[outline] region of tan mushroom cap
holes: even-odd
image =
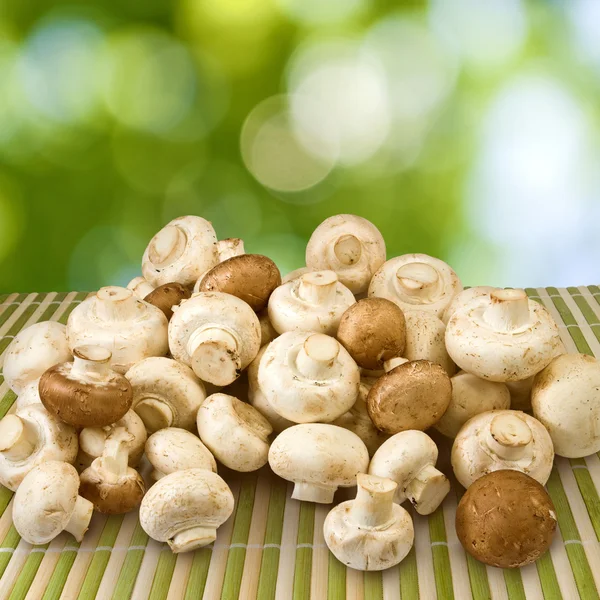
[[[144,301],[155,306],[161,310],[169,320],[173,314],[172,306],[177,306],[182,300],[190,298],[191,294],[188,288],[176,282],[171,282],[158,287],[144,297]]]
[[[401,355],[404,351],[406,334],[406,323],[404,314],[398,306],[387,299],[373,297],[360,300],[348,308],[342,316],[337,334],[338,339],[361,368],[373,370],[381,369],[385,361]]]
[[[257,312],[265,308],[271,294],[281,283],[281,275],[275,263],[268,257],[256,254],[244,254],[232,257],[216,265],[204,276],[199,286],[199,292],[223,292],[236,296],[249,304]]]
[[[517,568],[533,562],[542,556],[550,546],[557,526],[556,511],[550,498],[542,486],[532,478],[520,472],[511,470],[501,470],[483,476],[471,485],[459,503],[456,514],[456,527],[457,535],[465,550],[478,560],[488,565],[501,568]]]
[[[370,390],[367,400],[368,413],[378,428],[388,434],[393,434],[407,430],[426,430],[438,421],[449,406],[452,396],[452,388],[450,378],[441,366],[426,360],[417,360],[402,364],[378,379]]]

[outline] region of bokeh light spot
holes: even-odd
[[[344,21],[362,14],[368,10],[370,2],[369,0],[278,0],[278,4],[281,10],[290,17],[302,23],[310,25],[330,24]]]
[[[0,175],[0,261],[2,261],[8,254],[12,252],[16,245],[21,239],[25,223],[25,216],[22,208],[20,193],[15,183]]]

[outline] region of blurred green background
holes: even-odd
[[[150,237],[167,221],[182,214],[197,214],[212,220],[219,237],[243,237],[247,251],[271,255],[284,273],[303,264],[305,242],[318,223],[332,214],[349,211],[369,218],[384,232],[389,256],[422,251],[449,260],[467,285],[570,285],[598,283],[600,200],[600,1],[443,0],[402,4],[380,0],[0,0],[0,292],[94,289],[107,284],[124,284],[140,271],[141,256]]]

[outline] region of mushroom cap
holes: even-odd
[[[406,325],[405,352],[401,355],[410,361],[421,360],[428,360],[442,366],[449,376],[455,375],[456,367],[446,350],[445,339],[446,326],[436,315],[429,311],[417,310],[409,310],[405,312]]]
[[[233,511],[234,505],[233,495],[226,482],[218,475],[208,470],[195,468],[178,471],[165,476],[158,481],[148,490],[141,503],[139,515],[141,526],[150,537],[161,542],[167,542],[180,532],[195,527],[217,528],[230,517]]]
[[[234,397],[219,392],[208,397],[198,411],[197,418],[197,425],[199,434],[202,441],[219,461],[227,467],[236,471],[245,472],[254,471],[265,465],[268,460],[269,444],[268,437],[272,432],[272,428],[269,422],[258,410]]]
[[[387,439],[374,454],[369,466],[369,474],[390,479],[398,483],[395,496],[395,501],[402,504],[407,498],[407,486],[419,473],[425,467],[429,465],[435,466],[438,456],[438,449],[434,441],[424,432],[416,430],[407,430],[396,434]]]
[[[17,410],[33,404],[41,404],[41,400],[39,394],[39,379],[37,379],[22,388],[21,392],[18,396],[16,400],[16,406]]]
[[[194,468],[205,469],[217,473],[217,465],[215,459],[209,450],[198,437],[186,430],[180,428],[170,427],[158,431],[147,438],[145,449],[146,457],[154,469],[155,473],[166,475],[177,471]]]
[[[206,392],[203,384],[189,367],[172,359],[161,357],[151,357],[137,363],[125,374],[133,389],[133,397],[132,408],[142,420],[148,432],[153,433],[158,430],[167,427],[178,427],[189,430],[194,428],[197,411],[206,398]]]
[[[236,296],[249,304],[253,310],[257,312],[265,308],[272,293],[281,283],[281,275],[275,263],[268,257],[256,254],[243,254],[225,260],[214,267],[203,277],[199,287],[199,292],[223,292]]]
[[[261,332],[261,340],[260,342],[261,348],[273,340],[278,337],[278,333],[273,327],[268,314],[268,309],[264,309],[257,314],[259,321]]]
[[[23,539],[32,544],[44,544],[49,542],[65,529],[71,517],[78,497],[79,477],[75,468],[68,463],[51,460],[34,467],[24,478],[14,497],[12,516],[14,526]]]
[[[439,421],[434,426],[437,431],[450,438],[455,438],[462,426],[471,418],[481,413],[493,410],[502,410],[511,408],[511,397],[507,386],[503,383],[487,381],[468,373],[462,371],[451,378],[452,390],[452,398],[446,411]]]
[[[325,333],[329,335],[335,335],[342,317],[347,308],[353,305],[356,301],[351,291],[338,280],[338,276],[331,271],[312,271],[282,285],[272,292],[268,305],[268,315],[274,329],[280,334],[289,331],[308,331]]]
[[[553,359],[548,366],[535,377],[532,391],[531,400],[534,416],[547,428],[553,443],[556,454],[570,458],[584,457],[600,451],[600,362],[593,357],[583,354],[564,354]]]
[[[8,386],[15,394],[20,395],[23,391],[26,385],[35,381],[49,368],[59,363],[72,360],[71,354],[67,340],[65,325],[51,320],[34,324],[19,332],[9,345],[4,355],[3,374],[4,379]]]
[[[77,433],[74,428],[64,423],[48,411],[40,404],[32,404],[16,411],[15,415],[20,419],[26,432],[35,443],[32,452],[27,458],[20,460],[13,460],[4,452],[0,452],[0,483],[11,490],[16,490],[19,486],[28,472],[37,466],[48,461],[62,461],[69,463],[75,462],[78,449]],[[0,440],[7,441],[7,433],[2,426],[3,421],[0,421]]]
[[[368,412],[375,425],[384,433],[393,434],[407,430],[424,430],[434,425],[442,416],[450,404],[452,396],[452,385],[446,372],[440,365],[424,360],[418,360],[402,364],[379,378],[370,390],[367,401]]]
[[[139,276],[134,278],[128,283],[126,287],[131,290],[138,299],[142,300],[155,289],[150,283],[146,281],[144,277]]]
[[[271,445],[269,452],[269,466],[279,476],[289,481],[317,484],[332,487],[351,487],[355,485],[357,474],[366,472],[369,464],[368,450],[360,438],[349,430],[329,424],[312,423],[296,425],[280,433]]]
[[[169,324],[169,344],[172,355],[178,361],[197,370],[188,349],[191,335],[214,328],[225,332],[236,340],[236,350],[228,353],[239,366],[240,372],[247,367],[259,351],[261,335],[260,325],[257,315],[246,302],[232,295],[220,292],[201,292],[192,296],[178,307]],[[218,385],[226,385],[235,380],[236,374],[233,379],[222,382],[209,380],[206,376],[202,379]]]
[[[368,296],[385,298],[395,303],[404,311],[417,309],[431,312],[440,318],[454,297],[464,289],[457,275],[448,264],[437,258],[424,254],[407,254],[390,259],[384,263],[374,275],[369,285]]]
[[[218,261],[217,236],[210,222],[198,216],[183,216],[173,220],[160,230],[150,241],[144,253],[142,261],[142,273],[146,280],[156,287],[171,282],[177,282],[187,286],[193,285],[200,275],[213,267]]]
[[[282,283],[284,284],[294,280],[307,273],[314,271],[308,267],[304,266],[294,270],[288,273],[282,277]]]
[[[360,367],[372,370],[382,369],[385,361],[403,354],[405,348],[406,330],[406,323],[404,314],[398,306],[386,299],[373,297],[363,299],[350,306],[343,314],[337,332],[337,338],[350,354]]]
[[[101,513],[114,515],[128,513],[140,504],[145,492],[145,484],[139,473],[131,467],[127,467],[126,473],[113,481],[105,470],[103,464],[103,457],[94,460],[91,465],[80,474],[80,495],[94,504],[94,509]]]
[[[476,286],[465,289],[457,294],[452,300],[445,310],[441,318],[441,319],[446,326],[456,310],[463,308],[474,299],[485,296],[489,296],[490,293],[498,288],[490,286]]]
[[[167,336],[168,320],[160,309],[135,297],[132,291],[114,286],[99,289],[98,293],[85,300],[72,311],[67,322],[67,337],[71,351],[77,346],[91,344],[95,346],[102,346],[111,352],[111,368],[123,375],[135,363],[149,356],[164,356],[168,350],[168,340]]]
[[[166,318],[170,320],[173,314],[172,307],[178,305],[182,300],[190,298],[191,292],[185,287],[179,283],[173,282],[162,285],[152,291],[144,297],[144,301],[157,307],[164,313]]]
[[[74,372],[73,363],[68,362],[51,367],[42,375],[39,385],[39,394],[45,408],[66,423],[75,427],[95,427],[109,425],[122,418],[132,405],[133,396],[132,387],[127,379],[115,371],[109,369],[102,378],[84,373]],[[102,347],[82,346],[73,350],[76,357],[93,360],[98,363],[109,363],[111,354]]]
[[[340,214],[328,218],[315,229],[310,238],[306,250],[306,266],[312,270],[332,270],[336,272],[340,281],[356,295],[367,290],[372,276],[385,261],[386,253],[385,241],[376,226],[366,219],[352,214]]]
[[[348,352],[333,338],[325,335],[306,332],[288,332],[281,335],[267,346],[258,366],[258,386],[270,406],[280,415],[290,421],[298,423],[318,422],[330,422],[342,415],[353,406],[357,396],[360,382],[360,371]],[[316,362],[318,367],[322,369],[322,374],[316,374],[308,370],[302,370],[301,358],[308,355],[308,360]]]
[[[528,378],[542,370],[555,356],[563,351],[564,347],[560,339],[557,325],[547,310],[534,300],[527,300],[528,312],[528,321],[511,331],[499,331],[496,325],[490,323],[489,311],[500,302],[492,296],[487,295],[473,299],[465,306],[456,310],[448,323],[446,331],[446,345],[449,355],[460,368],[481,378],[499,382],[516,381]],[[525,295],[523,290],[499,290],[495,292],[509,300]]]
[[[552,441],[547,430],[537,419],[520,411],[506,410],[493,410],[476,415],[463,426],[457,435],[453,445],[451,454],[452,466],[456,477],[463,487],[467,488],[475,481],[484,475],[494,471],[511,469],[523,472],[538,481],[543,485],[547,482],[553,466],[554,454]],[[497,452],[496,447],[501,451],[507,448],[507,454],[503,456]],[[494,439],[501,447],[494,444]],[[492,440],[488,443],[490,436]]]
[[[518,568],[533,562],[542,556],[550,546],[557,526],[556,511],[550,498],[542,486],[534,479],[518,471],[504,470],[491,473],[480,478],[468,489],[458,505],[456,515],[456,529],[458,538],[466,551],[476,559],[488,565],[501,568]]]

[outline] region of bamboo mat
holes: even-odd
[[[329,553],[323,541],[322,524],[330,507],[290,500],[291,486],[265,469],[245,476],[223,473],[236,497],[236,510],[230,519],[219,529],[215,544],[188,554],[173,555],[166,546],[149,539],[140,527],[135,513],[110,517],[95,514],[89,531],[80,545],[66,533],[44,546],[32,546],[22,541],[11,523],[12,492],[0,487],[0,600],[76,599],[231,600],[238,598],[245,600],[404,600],[533,599],[599,599],[600,582],[600,461],[597,454],[583,459],[557,459],[547,487],[557,510],[559,529],[549,552],[537,563],[518,570],[502,570],[484,566],[465,554],[457,539],[454,526],[455,511],[461,493],[457,485],[437,511],[428,518],[414,514],[415,546],[407,558],[397,567],[379,573],[363,573],[347,569]],[[530,296],[545,305],[559,324],[562,338],[568,350],[600,356],[600,288],[593,286],[567,289],[545,288],[526,290]],[[87,293],[12,294],[0,296],[0,369],[7,346],[20,329],[41,320],[65,321],[73,308],[86,297]],[[0,418],[13,410],[14,397],[0,374]]]

